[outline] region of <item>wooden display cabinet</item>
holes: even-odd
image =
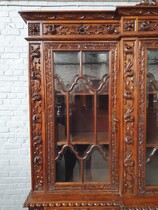
[[[144,2],[135,6],[119,7],[114,11],[22,11],[20,14],[28,26],[29,58],[29,77],[31,152],[32,184],[32,189],[24,205],[31,210],[85,210],[158,209],[158,6],[153,2]]]

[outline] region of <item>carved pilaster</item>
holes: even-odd
[[[36,190],[43,190],[43,159],[42,154],[43,156],[42,149],[43,145],[42,140],[42,101],[41,80],[41,53],[40,44],[30,44],[30,84],[31,88],[30,89],[31,93],[31,97],[30,101],[31,105],[31,118],[32,124],[31,122],[32,128],[31,126],[32,146],[32,167],[33,167],[32,171],[34,179],[33,184],[33,189]]]
[[[134,56],[135,42],[133,41],[125,41],[123,44],[123,48],[124,52],[123,57],[123,73],[124,81],[123,104],[123,122],[124,126],[123,139],[123,166],[124,170],[123,181],[123,190],[125,194],[133,194],[134,192],[135,172],[134,165],[135,167],[134,154],[134,130],[135,124],[134,126],[135,121],[134,112],[134,99],[135,101],[134,94],[134,84],[135,80],[134,75]]]

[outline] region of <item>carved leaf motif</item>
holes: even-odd
[[[124,45],[124,193],[130,194],[134,192],[134,167],[133,150],[134,120],[134,92],[134,72],[133,68],[134,62],[134,43],[132,42],[125,42]]]
[[[31,92],[32,98],[31,102],[32,116],[32,147],[33,155],[32,153],[33,159],[33,174],[34,178],[33,189],[38,190],[42,190],[43,188],[43,169],[42,150],[42,119],[41,121],[42,113],[42,107],[41,109],[42,103],[41,84],[41,66],[40,57],[41,59],[40,45],[38,44],[32,44],[34,45],[30,45],[30,54],[31,62],[30,66],[31,74],[30,80],[31,78]]]

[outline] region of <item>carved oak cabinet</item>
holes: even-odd
[[[32,182],[32,189],[24,205],[31,210],[98,210],[141,209],[158,209],[158,6],[148,3],[135,6],[127,7],[119,7],[114,11],[24,11],[19,13],[28,25],[29,56],[29,78],[30,112],[31,154]]]

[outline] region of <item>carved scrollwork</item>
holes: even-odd
[[[126,31],[135,31],[135,19],[124,19],[123,26],[123,30]]]
[[[134,170],[134,162],[133,153],[134,123],[134,119],[135,121],[134,114],[134,69],[133,71],[134,65],[134,42],[124,42],[124,193],[133,193],[134,191],[134,175],[135,177]]]
[[[147,5],[148,6],[153,6],[157,5],[157,1],[155,0],[142,0],[140,4],[138,5],[145,6]]]
[[[29,23],[28,26],[28,32],[29,36],[39,36],[40,34],[40,24],[38,23]]]
[[[96,35],[103,34],[101,35],[110,34],[118,34],[119,32],[119,24],[115,24],[117,23],[113,24],[91,24],[93,25],[87,24],[77,24],[73,25],[65,24],[59,25],[53,24],[55,25],[49,24],[44,24],[44,35],[84,35],[82,34],[91,35]]]
[[[30,58],[31,62],[30,66],[31,74],[30,80],[31,78],[31,100],[32,120],[32,136],[33,164],[33,170],[34,184],[33,188],[36,190],[42,190],[43,188],[43,167],[42,146],[42,103],[41,82],[41,66],[40,61],[41,57],[40,48],[40,44],[31,44],[30,47]]]

